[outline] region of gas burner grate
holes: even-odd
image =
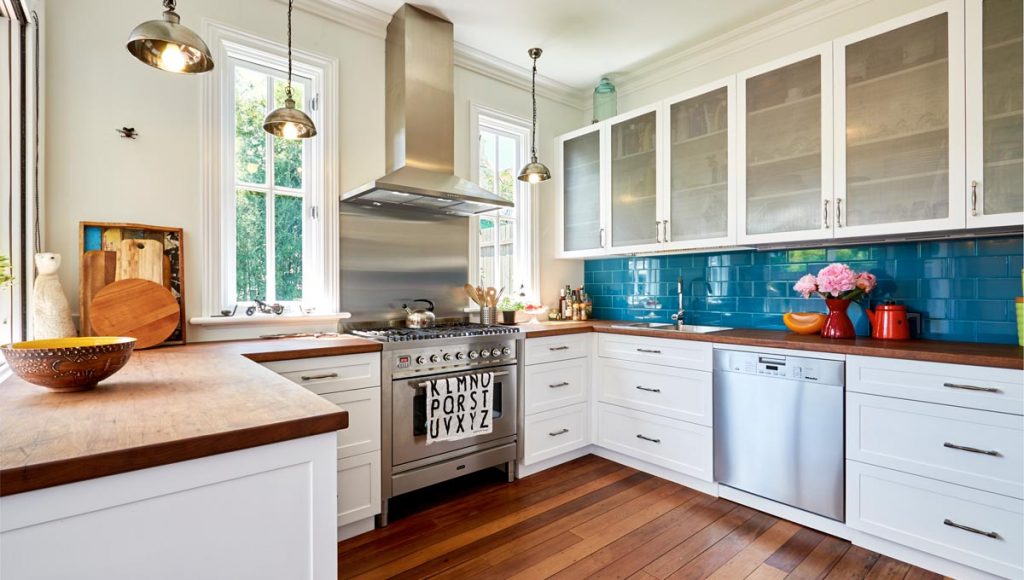
[[[447,325],[424,329],[418,329],[383,327],[350,330],[349,332],[354,335],[382,342],[398,342],[447,338],[516,334],[519,328],[478,324],[457,324],[455,325]]]

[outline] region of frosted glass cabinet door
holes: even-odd
[[[610,150],[611,246],[616,249],[656,244],[660,241],[660,230],[657,213],[657,190],[658,166],[657,143],[657,111],[647,107],[646,111],[626,119],[610,121]]]
[[[835,58],[837,85],[836,120],[846,126],[836,130],[836,157],[835,232],[837,237],[960,228],[964,227],[963,200],[963,54],[961,9],[952,2],[938,5],[837,41]]]
[[[968,129],[967,218],[969,228],[1024,224],[1024,162],[1024,60],[1024,0],[967,0],[967,93]]]
[[[693,96],[685,96],[668,107],[669,156],[668,169],[669,184],[667,233],[662,231],[673,248],[699,247],[703,245],[725,245],[730,243],[731,221],[730,171],[731,123],[730,88],[731,80],[695,91]]]
[[[832,172],[831,131],[832,127],[832,84],[822,80],[831,78],[831,45],[824,45],[815,49],[740,75],[738,81],[740,116],[737,139],[739,146],[739,241],[749,243],[807,240],[832,237],[830,211]]]
[[[562,163],[563,197],[562,213],[563,225],[563,252],[584,255],[588,252],[599,254],[602,246],[601,199],[601,183],[600,134],[598,128],[595,127],[590,131],[578,136],[565,139],[562,143]]]

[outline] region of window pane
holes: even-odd
[[[510,201],[514,201],[515,182],[518,169],[516,166],[517,162],[516,155],[516,140],[510,137],[502,136],[498,136],[498,177],[499,181],[497,193],[503,198]]]
[[[240,189],[236,191],[236,295],[238,301],[250,301],[257,298],[266,298],[266,202],[265,193]]]
[[[275,199],[274,229],[275,241],[275,265],[276,301],[298,301],[302,299],[302,235],[303,199],[298,196],[276,194]]]
[[[303,145],[303,140],[274,139],[274,186],[301,189],[303,185],[302,177]],[[286,96],[287,81],[283,79],[274,79],[275,107],[283,107]],[[304,109],[304,87],[300,85],[293,85],[292,90],[296,108],[300,110]]]
[[[480,236],[479,238],[481,245],[486,244],[493,245],[495,240],[495,222],[493,218],[489,217],[480,217]]]
[[[262,128],[263,120],[267,112],[266,107],[267,76],[261,73],[240,67],[235,68],[235,146],[236,178],[239,182],[266,184],[265,152],[266,134]]]
[[[499,254],[500,258],[499,269],[499,279],[495,287],[504,287],[507,292],[511,292],[513,283],[514,273],[515,254],[514,250],[515,240],[515,222],[511,220],[500,219],[499,236]]]
[[[479,185],[483,188],[489,191],[495,191],[496,146],[496,135],[486,131],[481,131],[480,135],[479,166]]]

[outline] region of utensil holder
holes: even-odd
[[[480,320],[482,324],[488,325],[492,325],[496,324],[497,320],[497,307],[480,307]]]

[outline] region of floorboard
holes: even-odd
[[[392,524],[338,544],[339,578],[526,579],[628,578],[646,580],[671,578],[729,580],[828,579],[931,580],[941,576],[852,545],[848,542],[597,457],[589,455],[509,484],[498,470],[487,470],[391,500]]]

